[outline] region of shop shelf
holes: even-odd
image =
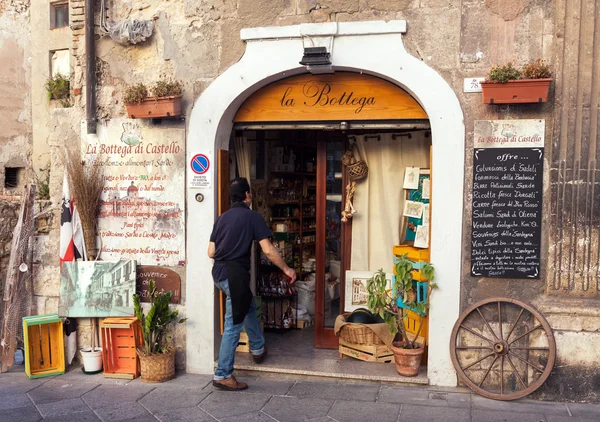
[[[416,262],[421,261],[428,262],[430,258],[430,254],[428,249],[422,249],[407,245],[397,245],[393,247],[393,253],[396,257],[400,257],[404,255],[408,255],[407,258],[408,260]]]
[[[136,349],[143,344],[142,332],[140,322],[136,317],[120,317],[116,318],[107,318],[101,321],[100,326],[101,336],[103,343],[102,355],[104,370],[104,376],[108,378],[135,379],[140,375],[140,364]]]
[[[63,374],[65,370],[64,344],[63,323],[62,319],[56,314],[47,314],[49,315],[28,316],[23,318],[24,342],[26,352],[25,355],[25,371],[28,378],[32,379]]]

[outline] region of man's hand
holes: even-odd
[[[283,271],[286,276],[291,279],[288,283],[292,284],[296,281],[296,277],[297,277],[295,272],[292,268],[288,267],[283,270]]]

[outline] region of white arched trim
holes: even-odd
[[[233,117],[242,102],[258,89],[275,80],[306,72],[298,63],[303,53],[303,38],[330,48],[334,69],[366,73],[383,78],[405,89],[419,102],[429,116],[433,142],[432,171],[432,216],[431,261],[436,269],[436,280],[441,288],[433,294],[430,314],[428,376],[431,384],[456,386],[456,377],[449,354],[449,344],[452,327],[459,314],[465,135],[463,116],[458,99],[449,84],[434,70],[418,59],[408,54],[404,48],[402,38],[407,24],[403,21],[368,22],[312,24],[284,27],[241,30],[247,46],[244,56],[214,81],[197,100],[191,113],[187,143],[188,162],[197,152],[207,155],[212,163],[212,186],[208,189],[188,188],[186,307],[187,318],[186,367],[190,373],[212,373],[214,356],[214,292],[211,275],[212,262],[205,253],[216,214],[216,153],[218,149],[228,149]],[[203,192],[204,202],[196,202],[195,194]],[[188,168],[188,182],[193,176]]]

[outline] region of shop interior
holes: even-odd
[[[269,350],[269,357],[261,369],[321,375],[355,376],[396,379],[395,372],[388,364],[376,364],[340,356],[334,329],[337,316],[361,307],[366,308],[366,293],[355,286],[347,289],[346,271],[393,271],[393,245],[406,244],[428,248],[428,239],[416,239],[415,220],[404,215],[405,201],[412,199],[412,192],[403,186],[407,168],[417,168],[416,180],[430,177],[431,134],[428,127],[400,129],[335,131],[298,129],[276,130],[236,130],[232,135],[229,153],[229,179],[240,176],[250,180],[253,196],[253,209],[261,214],[273,233],[272,241],[290,267],[297,272],[297,283],[290,285],[281,271],[271,264],[256,245],[253,251],[252,281]],[[351,184],[345,164],[351,155],[368,163],[368,176]],[[237,369],[256,369],[247,353],[238,353],[236,364]],[[352,206],[347,203],[348,195],[352,196]],[[344,210],[348,221],[342,221]]]

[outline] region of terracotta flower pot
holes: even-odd
[[[181,95],[176,96],[153,98],[146,98],[139,104],[126,104],[127,114],[129,118],[147,118],[170,117],[181,115]]]
[[[481,82],[483,103],[488,104],[532,103],[547,102],[549,89],[552,78],[544,79],[529,79],[508,81],[507,83]]]
[[[401,347],[406,343],[403,341],[401,342],[394,342],[391,348],[394,354],[396,369],[398,374],[402,376],[411,377],[415,376],[418,374],[420,366],[421,358],[424,352],[424,345],[417,343],[419,347],[418,349],[408,349]]]

